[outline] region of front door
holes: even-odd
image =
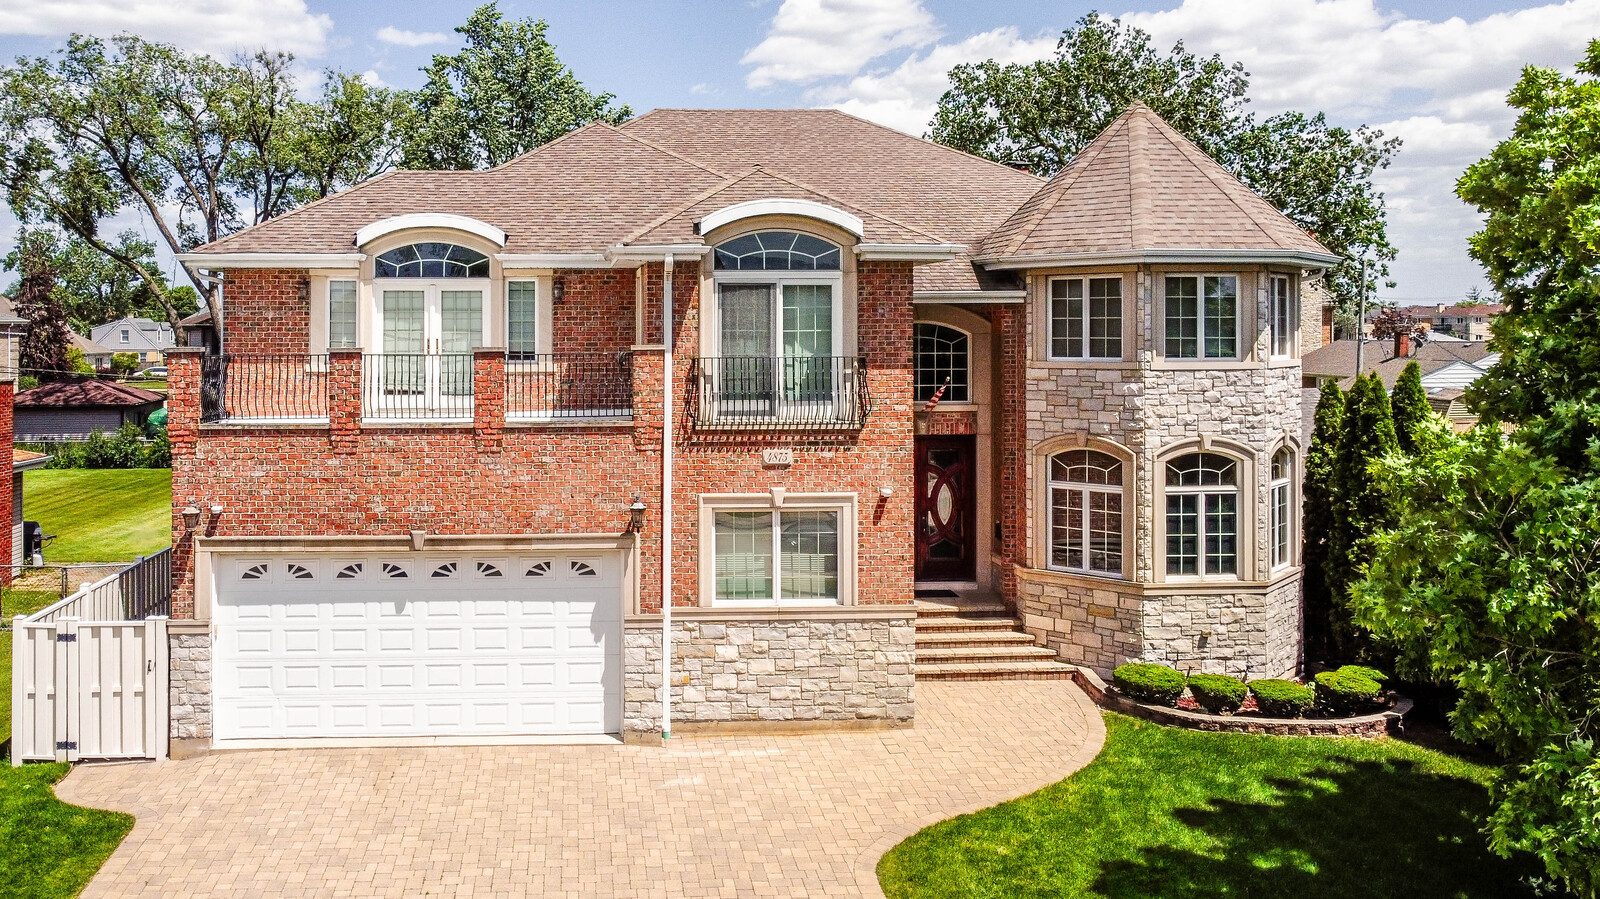
[[[974,478],[975,437],[970,436],[916,437],[916,522],[916,579],[935,581],[944,580],[967,581],[975,578],[975,530],[976,506]]]

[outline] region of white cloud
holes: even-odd
[[[765,39],[746,53],[740,63],[757,66],[746,77],[747,86],[754,89],[782,82],[806,84],[826,78],[854,76],[870,61],[894,50],[926,46],[941,35],[934,17],[922,7],[920,0],[785,0],[774,17]]]
[[[361,80],[370,87],[375,88],[386,88],[390,86],[378,73],[375,69],[368,69],[360,75]]]
[[[223,56],[265,48],[314,57],[324,53],[333,23],[328,15],[311,13],[303,0],[13,0],[0,6],[0,34],[60,37],[74,32],[110,36],[123,31],[136,33],[148,39],[172,43],[186,49]]]
[[[408,47],[417,47],[451,42],[451,35],[440,32],[414,32],[400,29],[390,26],[385,26],[376,32],[376,36],[379,41],[389,44]]]
[[[694,95],[714,95],[722,93],[719,89],[714,88],[711,84],[705,82],[701,82],[693,85],[689,88],[689,92]]]

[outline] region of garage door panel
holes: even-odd
[[[621,726],[621,560],[605,555],[481,559],[438,554],[419,558],[306,559],[295,563],[247,559],[219,565],[215,715],[217,740],[334,736],[457,736],[618,732]],[[294,577],[291,563],[313,576]]]

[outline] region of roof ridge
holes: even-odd
[[[353,185],[342,191],[332,193],[285,213],[267,219],[219,238],[212,242],[195,247],[188,252],[200,252],[211,246],[225,242],[270,224],[284,220],[308,211],[338,198],[345,197],[378,182],[389,178],[402,172],[425,171],[392,168],[373,177]]]
[[[657,150],[695,167],[717,176],[727,178],[727,174],[661,145],[649,140],[630,133],[619,127],[609,126],[620,135],[648,147]]]
[[[767,174],[801,189],[815,193],[843,206],[864,212],[880,220],[893,224],[906,230],[923,236],[937,242],[947,242],[944,238],[916,227],[911,226],[894,218],[840,198],[828,192],[777,171],[762,169]]]
[[[632,232],[619,243],[627,245],[686,212],[707,199],[735,185],[761,170],[759,167],[752,167],[748,172],[734,176],[723,176],[724,180],[695,196],[685,204],[674,208]]]
[[[1150,232],[1150,221],[1153,214],[1151,172],[1151,162],[1148,143],[1146,139],[1136,139],[1132,131],[1138,125],[1142,138],[1151,128],[1147,115],[1129,115],[1138,110],[1149,110],[1136,100],[1123,114],[1128,117],[1127,128],[1129,132],[1128,177],[1129,196],[1128,211],[1128,223],[1130,244],[1135,247],[1147,246],[1154,242]]]
[[[1072,162],[1056,176],[1049,180],[1041,191],[1048,189],[1050,184],[1060,180],[1060,185],[1054,189],[1054,195],[1047,204],[1041,205],[1026,229],[1017,234],[1008,244],[1005,253],[1015,252],[1016,248],[1022,246],[1043,221],[1062,197],[1105,150],[1118,126],[1127,115],[1120,115],[1075,156]]]
[[[547,149],[579,134],[597,127],[620,132],[616,127],[597,119],[594,119],[551,140],[530,149],[513,157],[498,165],[480,170],[419,170],[423,171],[461,171],[485,173],[498,172],[525,159],[541,153]]]
[[[1009,173],[1019,175],[1045,183],[1049,180],[1028,171],[1020,170],[1012,166],[972,153],[952,147],[890,127],[833,107],[823,107],[818,110],[832,112],[850,119],[924,143],[944,151],[972,159],[1004,170]]]

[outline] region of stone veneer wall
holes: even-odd
[[[687,676],[687,683],[674,687],[673,716],[675,722],[798,721],[874,719],[909,723],[914,715],[915,620],[910,617],[855,620],[787,620],[756,622],[692,620],[674,623],[674,680]],[[660,732],[661,629],[659,625],[627,626],[624,635],[624,730],[634,732]]]
[[[1112,670],[1127,660],[1139,657],[1143,649],[1141,639],[1144,597],[1132,584],[1125,590],[1094,586],[1045,582],[1029,579],[1020,579],[1020,615],[1024,629],[1065,661],[1092,669],[1104,677],[1109,677]]]
[[[211,639],[209,634],[174,633],[170,635],[169,683],[170,723],[169,736],[173,739],[208,739],[212,736]]]
[[[1243,678],[1276,677],[1294,674],[1298,668],[1300,637],[1300,578],[1296,575],[1264,591],[1242,591],[1234,593],[1182,594],[1148,596],[1144,605],[1143,630],[1144,637],[1143,660],[1170,665],[1188,673],[1221,673]]]

